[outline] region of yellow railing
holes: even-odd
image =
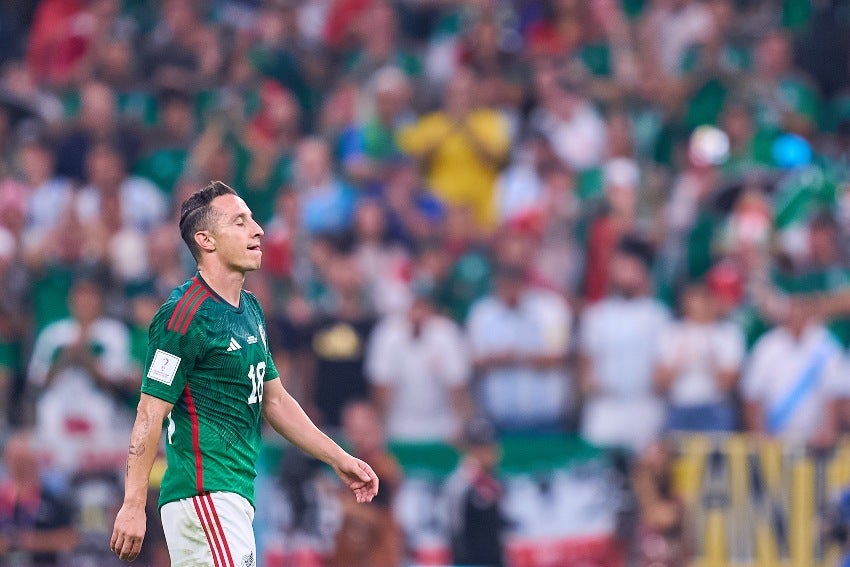
[[[826,535],[824,517],[827,509],[850,484],[850,439],[842,440],[833,452],[814,453],[803,446],[739,435],[726,437],[687,436],[677,440],[678,454],[673,471],[674,487],[687,506],[696,540],[697,558],[693,567],[832,567],[838,564],[842,549]]]

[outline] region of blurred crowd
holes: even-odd
[[[263,267],[245,282],[265,307],[269,337],[287,386],[315,421],[332,433],[342,431],[347,411],[365,400],[390,441],[454,443],[474,418],[485,415],[499,434],[577,433],[593,444],[621,449],[628,464],[638,457],[636,491],[654,512],[645,514],[646,530],[669,534],[680,509],[663,490],[658,441],[674,433],[749,431],[827,450],[850,424],[846,347],[850,344],[850,303],[841,294],[850,282],[850,3],[838,0],[110,0],[0,1],[0,428],[12,439],[28,428],[54,471],[100,470],[124,451],[138,393],[150,319],[169,291],[194,273],[192,258],[179,239],[176,213],[183,198],[215,178],[235,187],[265,229]],[[21,520],[0,485],[0,551],[10,544],[2,526]],[[480,490],[497,490],[497,482],[471,475]]]

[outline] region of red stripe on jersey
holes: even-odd
[[[202,287],[198,286],[191,296],[187,300],[183,306],[181,312],[178,316],[171,330],[175,332],[180,332],[186,317],[188,314],[197,303],[198,299],[202,301],[206,294],[205,290]],[[184,332],[180,334],[186,333]]]
[[[202,289],[199,284],[193,283],[183,295],[177,303],[167,326],[167,330],[175,330],[177,323],[185,313],[192,301]]]
[[[196,276],[194,279],[207,290],[207,291],[213,298],[217,303],[219,300],[217,294],[212,289],[202,278]]]
[[[215,549],[212,538],[209,531],[212,526],[207,517],[199,505],[199,501],[200,497],[193,497],[191,499],[195,508],[196,513],[207,540],[214,563],[214,567],[221,567],[221,563]]]
[[[177,303],[168,324],[169,330],[178,318],[180,313],[184,308],[191,295],[196,292],[200,282],[193,278],[190,285],[180,298]]]
[[[199,495],[204,493],[202,454],[200,448],[199,423],[196,408],[194,402],[188,383],[184,387],[184,394],[186,399],[187,409],[191,422],[193,450],[195,459],[196,479],[196,485]]]
[[[199,308],[202,303],[207,299],[211,297],[208,292],[204,291],[198,298],[194,304],[189,311],[185,318],[179,331],[180,334],[185,334],[195,314]]]
[[[212,498],[210,494],[204,495],[208,500],[216,526],[221,536],[229,563],[231,565],[235,565],[230,551],[228,543],[225,537],[225,534]]]

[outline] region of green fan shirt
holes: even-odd
[[[142,392],[175,405],[165,421],[167,469],[161,484],[159,505],[209,492],[224,491],[239,494],[254,504],[255,467],[261,444],[261,413],[264,382],[278,377],[267,343],[264,317],[259,303],[251,293],[242,290],[238,309],[213,292],[198,274],[175,290],[156,314],[150,326]]]

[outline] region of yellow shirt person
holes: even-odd
[[[416,123],[398,133],[399,148],[418,159],[425,169],[431,190],[449,205],[470,208],[479,228],[491,228],[496,219],[494,194],[495,182],[510,147],[508,123],[497,111],[481,108],[472,110],[474,81],[471,74],[462,71],[452,79],[446,90],[445,109],[425,116]]]

